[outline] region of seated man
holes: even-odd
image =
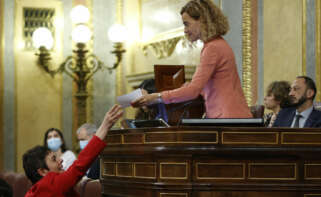
[[[86,123],[82,125],[77,129],[77,137],[79,141],[79,145],[81,150],[83,150],[84,149],[95,134],[97,130],[96,125],[87,123]],[[99,158],[96,158],[94,162],[92,164],[89,169],[86,173],[86,176],[91,179],[99,179],[100,171],[100,162]]]
[[[27,151],[23,156],[23,167],[27,176],[31,181],[33,185],[27,193],[25,197],[40,196],[79,196],[77,192],[73,188],[86,172],[98,155],[104,148],[106,144],[103,140],[104,140],[109,130],[113,125],[122,115],[123,111],[119,105],[116,105],[107,112],[102,123],[94,136],[85,148],[80,153],[77,160],[69,167],[67,171],[62,171],[62,160],[56,158],[55,154],[47,148],[42,146],[37,146]]]
[[[317,92],[315,83],[312,79],[306,76],[298,76],[294,81],[291,86],[291,90],[289,94],[292,100],[292,107],[282,109],[279,113],[272,127],[296,127],[300,128],[307,127],[321,127],[321,111],[315,110],[313,106],[313,101]]]

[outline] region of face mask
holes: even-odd
[[[62,144],[61,140],[62,139],[58,138],[54,137],[56,138],[51,138],[47,140],[48,148],[53,151],[54,151],[54,152],[58,150]]]
[[[87,140],[80,140],[79,143],[80,149],[84,149],[86,145],[87,145],[89,141]]]

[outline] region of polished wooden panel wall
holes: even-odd
[[[262,128],[256,128],[176,127],[171,128],[138,129],[128,130],[115,130],[110,132],[106,140],[108,145],[101,155],[101,179],[104,196],[142,196],[165,197],[279,197],[321,197],[321,129]]]

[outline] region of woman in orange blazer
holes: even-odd
[[[229,28],[228,20],[219,8],[215,6],[213,2],[209,0],[191,0],[182,8],[180,12],[184,26],[184,32],[188,39],[192,42],[199,40],[203,41],[204,46],[201,52],[200,63],[193,76],[191,82],[177,89],[166,91],[160,93],[146,94],[131,103],[133,107],[138,107],[159,102],[170,103],[176,103],[194,99],[201,94],[205,100],[206,114],[206,118],[251,118],[252,116],[245,100],[237,70],[234,54],[231,48],[222,36],[228,32]]]

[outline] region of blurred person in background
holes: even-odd
[[[44,146],[48,148],[56,154],[57,158],[63,159],[62,160],[62,165],[64,170],[67,170],[76,159],[76,157],[74,153],[70,150],[68,150],[67,146],[66,146],[64,138],[62,133],[59,129],[55,128],[49,128],[46,132],[44,138]]]
[[[264,98],[264,104],[265,108],[271,110],[272,112],[264,115],[264,125],[267,127],[272,127],[273,124],[277,116],[277,115],[281,109],[289,106],[291,102],[291,98],[290,98],[289,94],[291,87],[289,82],[285,81],[275,81],[270,84],[269,85],[267,89],[266,95]]]
[[[81,150],[83,150],[84,149],[95,134],[97,130],[97,129],[96,125],[87,123],[86,123],[82,125],[77,129],[77,137],[79,141],[79,145]],[[100,175],[100,161],[99,157],[97,157],[90,167],[86,173],[86,177],[92,179],[99,179]]]

